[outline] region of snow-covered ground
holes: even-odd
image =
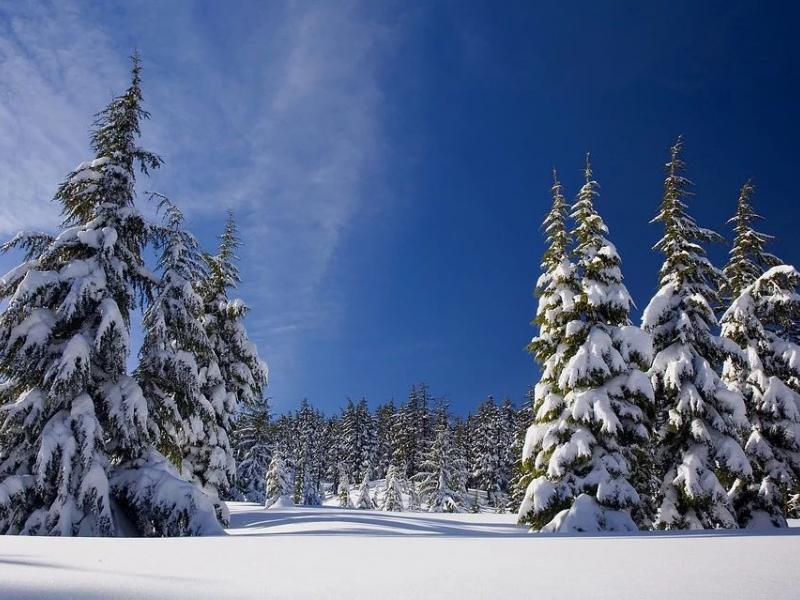
[[[465,599],[557,598],[633,600],[656,598],[794,599],[800,597],[800,573],[795,567],[800,550],[800,529],[769,536],[740,533],[644,534],[629,536],[561,537],[531,535],[514,525],[514,515],[476,514],[433,515],[422,513],[388,513],[331,508],[293,508],[265,511],[255,504],[231,503],[232,527],[225,538],[139,539],[1,537],[0,542],[0,598],[48,599],[169,598],[250,598],[375,600],[428,598]]]

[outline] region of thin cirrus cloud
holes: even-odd
[[[167,166],[139,189],[157,189],[172,195],[205,245],[212,246],[227,207],[236,212],[244,243],[241,253],[244,282],[240,293],[252,308],[247,325],[272,370],[271,394],[279,404],[292,405],[303,392],[298,381],[310,373],[302,358],[302,339],[319,333],[334,334],[347,295],[329,276],[332,259],[364,201],[364,187],[381,166],[381,91],[377,80],[395,42],[397,30],[364,13],[366,5],[355,3],[273,3],[261,13],[207,15],[180,4],[165,7],[146,3],[121,9],[122,13],[91,14],[85,6],[62,3],[42,7],[26,4],[0,13],[0,127],[0,165],[3,175],[0,229],[5,235],[21,228],[54,228],[58,208],[46,201],[64,175],[87,155],[87,126],[94,112],[127,83],[127,54],[135,44],[143,55],[145,98],[154,119],[144,127],[144,144],[163,155]],[[123,25],[125,36],[111,35]]]
[[[109,43],[103,31],[83,30],[80,14],[65,4],[50,6],[26,3],[8,5],[0,14],[0,159],[0,232],[7,235],[20,229],[52,229],[58,218],[58,208],[50,202],[59,180],[87,156],[87,123],[100,105],[110,97],[110,90],[125,84],[124,62],[111,60],[96,51]]]

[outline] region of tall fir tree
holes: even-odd
[[[376,505],[370,494],[370,489],[369,487],[371,475],[371,471],[367,471],[364,476],[359,487],[356,497],[355,507],[361,509],[374,509]]]
[[[294,463],[295,469],[296,500],[298,504],[315,506],[321,504],[320,489],[324,450],[320,442],[321,434],[324,424],[321,414],[312,407],[305,398],[296,414],[296,451]]]
[[[515,428],[513,434],[513,441],[510,454],[516,459],[513,463],[511,477],[509,484],[509,506],[511,510],[518,513],[527,488],[533,477],[533,471],[530,467],[530,461],[523,461],[523,450],[527,431],[533,420],[533,407],[535,396],[535,387],[531,386],[526,392],[525,399],[522,407],[517,411]]]
[[[17,236],[6,248],[23,247],[26,261],[0,279],[0,296],[9,300],[0,317],[0,406],[0,533],[56,535],[179,535],[220,532],[209,500],[188,483],[182,482],[168,462],[153,448],[148,403],[135,379],[125,372],[130,349],[130,316],[140,298],[150,296],[155,279],[143,263],[142,250],[152,231],[135,206],[135,167],[146,173],[162,164],[159,157],[137,146],[141,121],[150,115],[142,109],[141,68],[138,56],[133,56],[132,83],[124,94],[115,98],[96,118],[91,144],[95,158],[78,166],[59,188],[55,198],[62,206],[63,222],[56,238],[38,234]]]
[[[262,503],[265,499],[265,478],[271,458],[274,443],[273,428],[270,418],[269,403],[265,400],[254,405],[244,406],[236,421],[233,438],[233,443],[237,472],[235,483],[235,497],[241,500]]]
[[[652,352],[649,336],[630,324],[629,313],[632,301],[622,279],[620,259],[614,246],[607,238],[608,230],[594,206],[597,188],[587,156],[584,185],[573,208],[576,267],[579,284],[573,319],[566,327],[567,361],[558,377],[557,386],[563,395],[551,409],[555,418],[549,426],[538,428],[528,443],[540,449],[534,461],[536,479],[531,482],[521,510],[526,509],[531,527],[547,531],[608,531],[637,529],[630,512],[641,503],[631,481],[635,454],[631,450],[647,440],[646,413],[653,399],[652,387],[641,369],[646,368]]]
[[[761,276],[766,268],[780,264],[780,259],[765,251],[764,246],[772,237],[754,230],[753,223],[761,218],[755,211],[752,205],[752,197],[755,192],[755,187],[750,179],[741,187],[737,203],[736,214],[727,222],[732,224],[735,236],[728,263],[723,270],[726,280],[726,288],[731,297],[737,296],[748,286],[752,285],[757,278]]]
[[[383,496],[380,503],[380,510],[387,511],[404,511],[404,506],[402,494],[404,479],[402,473],[402,468],[392,463],[387,470],[383,492]]]
[[[346,468],[344,464],[340,463],[339,467],[340,473],[336,489],[340,507],[345,508],[352,508],[353,504],[350,497],[350,483]]]
[[[433,425],[430,406],[432,400],[427,384],[412,385],[407,402],[400,407],[394,420],[393,435],[393,456],[392,460],[398,468],[403,468],[402,478],[408,478],[417,473],[426,452],[432,441],[433,431]]]
[[[649,372],[656,397],[655,465],[658,478],[656,527],[670,529],[731,528],[737,525],[726,490],[736,478],[750,480],[751,468],[739,442],[739,433],[748,426],[742,396],[722,382],[717,372],[731,347],[713,333],[716,322],[714,307],[718,305],[718,290],[723,281],[722,273],[709,262],[702,244],[721,240],[720,236],[712,231],[699,227],[687,211],[686,200],[690,183],[683,174],[684,164],[680,156],[682,142],[680,137],[671,150],[660,211],[653,221],[663,223],[664,235],[654,247],[666,256],[659,275],[659,289],[643,313],[643,327],[652,334],[656,356]]]
[[[287,464],[283,454],[280,450],[273,453],[266,475],[265,486],[265,508],[275,507],[279,508],[293,505],[294,485],[294,480],[292,470]]]
[[[445,422],[439,424],[434,442],[421,466],[421,471],[414,477],[419,485],[419,497],[426,505],[429,512],[462,512],[467,504],[466,494],[467,465],[454,443],[452,431]]]
[[[202,321],[202,301],[192,284],[206,276],[202,254],[194,236],[183,227],[183,214],[166,198],[162,196],[158,207],[163,211],[165,224],[155,230],[155,237],[161,250],[159,264],[161,275],[155,294],[145,310],[143,321],[144,338],[135,375],[148,402],[155,435],[161,451],[180,468],[185,458],[181,449],[188,443],[202,445],[209,434],[209,424],[214,423],[214,410],[201,390],[202,383],[198,366],[214,355]]]
[[[393,400],[386,404],[379,406],[376,412],[376,448],[374,464],[370,466],[377,472],[382,473],[386,471],[392,459],[393,449],[392,424],[396,416],[396,410]]]
[[[558,385],[558,380],[568,357],[567,324],[573,320],[575,313],[575,302],[579,292],[574,263],[570,254],[571,241],[567,225],[569,207],[563,194],[563,188],[554,169],[553,173],[552,204],[543,223],[547,247],[541,263],[542,273],[537,281],[534,294],[539,298],[535,319],[532,323],[539,331],[526,348],[541,367],[541,376],[534,389],[533,400],[533,423],[527,428],[520,467],[519,479],[523,484],[527,483],[518,513],[519,522],[537,528],[549,521],[550,514],[541,514],[546,510],[555,514],[553,507],[536,504],[532,495],[536,488],[543,465],[539,460],[539,455],[550,450],[544,447],[542,434],[557,422],[564,403],[563,393]]]
[[[472,422],[474,426],[471,437],[471,470],[470,477],[478,489],[486,491],[489,505],[498,506],[498,502],[502,502],[501,495],[502,457],[500,411],[492,396],[480,405]]]
[[[259,359],[256,347],[248,338],[243,322],[247,307],[241,299],[229,299],[228,293],[240,283],[235,251],[240,245],[233,216],[229,211],[217,254],[205,256],[209,275],[198,285],[204,308],[203,323],[214,354],[201,368],[202,390],[214,410],[215,418],[211,434],[203,444],[189,442],[184,450],[185,454],[191,456],[191,476],[208,493],[217,498],[218,515],[221,522],[226,524],[229,517],[227,508],[222,500],[230,495],[236,474],[236,464],[231,442],[232,432],[240,408],[254,406],[261,401],[263,389],[267,382],[267,366]]]
[[[740,192],[736,215],[731,220],[736,234],[730,260],[725,271],[735,298],[721,320],[722,334],[742,348],[742,356],[728,356],[723,369],[723,381],[742,394],[745,400],[750,429],[744,448],[753,470],[753,480],[738,479],[730,492],[739,524],[748,527],[787,527],[785,511],[790,496],[800,481],[800,396],[791,384],[800,374],[800,365],[793,357],[800,356],[800,348],[786,334],[787,329],[800,320],[800,297],[797,292],[800,275],[790,266],[773,266],[781,261],[763,249],[770,237],[754,230],[752,224],[757,217],[751,205],[753,186],[748,181]]]

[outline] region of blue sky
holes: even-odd
[[[543,247],[539,224],[549,203],[550,170],[557,165],[570,198],[578,191],[584,153],[590,150],[602,194],[597,204],[621,253],[626,282],[640,308],[654,291],[660,257],[649,250],[660,234],[657,226],[646,224],[658,207],[667,149],[679,133],[685,136],[688,173],[696,185],[691,208],[700,223],[724,232],[741,183],[752,175],[757,186],[756,206],[767,218],[762,228],[778,237],[772,249],[787,262],[799,263],[795,176],[800,135],[797,107],[799,62],[794,27],[800,12],[788,3],[712,2],[585,3],[485,2],[148,2],[95,4],[63,1],[4,3],[0,10],[0,234],[9,235],[20,228],[52,229],[59,219],[50,199],[60,179],[87,156],[90,116],[127,85],[129,51],[136,46],[143,56],[146,103],[154,118],[145,127],[143,144],[164,156],[165,168],[138,188],[168,193],[188,214],[189,223],[205,246],[212,246],[227,207],[235,210],[243,234],[241,296],[252,306],[248,328],[272,370],[268,393],[278,411],[294,408],[303,397],[332,412],[348,397],[366,396],[372,404],[404,397],[411,383],[425,381],[463,414],[488,394],[519,400],[538,372],[522,349],[534,331],[527,325],[536,307],[531,293]],[[711,254],[721,264],[726,249],[719,246]]]

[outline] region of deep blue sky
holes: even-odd
[[[649,250],[660,230],[649,222],[659,203],[667,150],[679,133],[685,135],[688,175],[696,184],[691,210],[701,224],[725,232],[741,183],[752,175],[759,190],[754,202],[767,219],[762,228],[778,237],[772,250],[788,262],[800,262],[796,208],[798,66],[796,26],[800,12],[789,3],[720,2],[564,3],[460,2],[234,3],[124,3],[100,10],[81,3],[0,7],[0,167],[7,185],[0,188],[4,234],[21,227],[52,228],[57,220],[47,202],[61,176],[87,156],[86,129],[93,113],[126,84],[126,55],[136,46],[143,56],[146,105],[153,115],[142,142],[165,157],[163,172],[139,187],[169,193],[188,213],[190,223],[205,245],[212,244],[226,207],[234,208],[243,226],[242,297],[251,305],[250,332],[272,369],[269,392],[277,411],[294,408],[303,397],[332,412],[348,397],[366,396],[372,404],[404,397],[410,384],[422,380],[464,414],[488,394],[519,400],[538,372],[522,349],[534,332],[528,323],[536,307],[531,294],[544,244],[539,226],[549,203],[550,171],[556,165],[570,198],[579,188],[584,153],[590,151],[602,194],[597,204],[622,255],[626,283],[641,308],[654,290],[660,257]],[[711,253],[721,264],[725,247]]]

